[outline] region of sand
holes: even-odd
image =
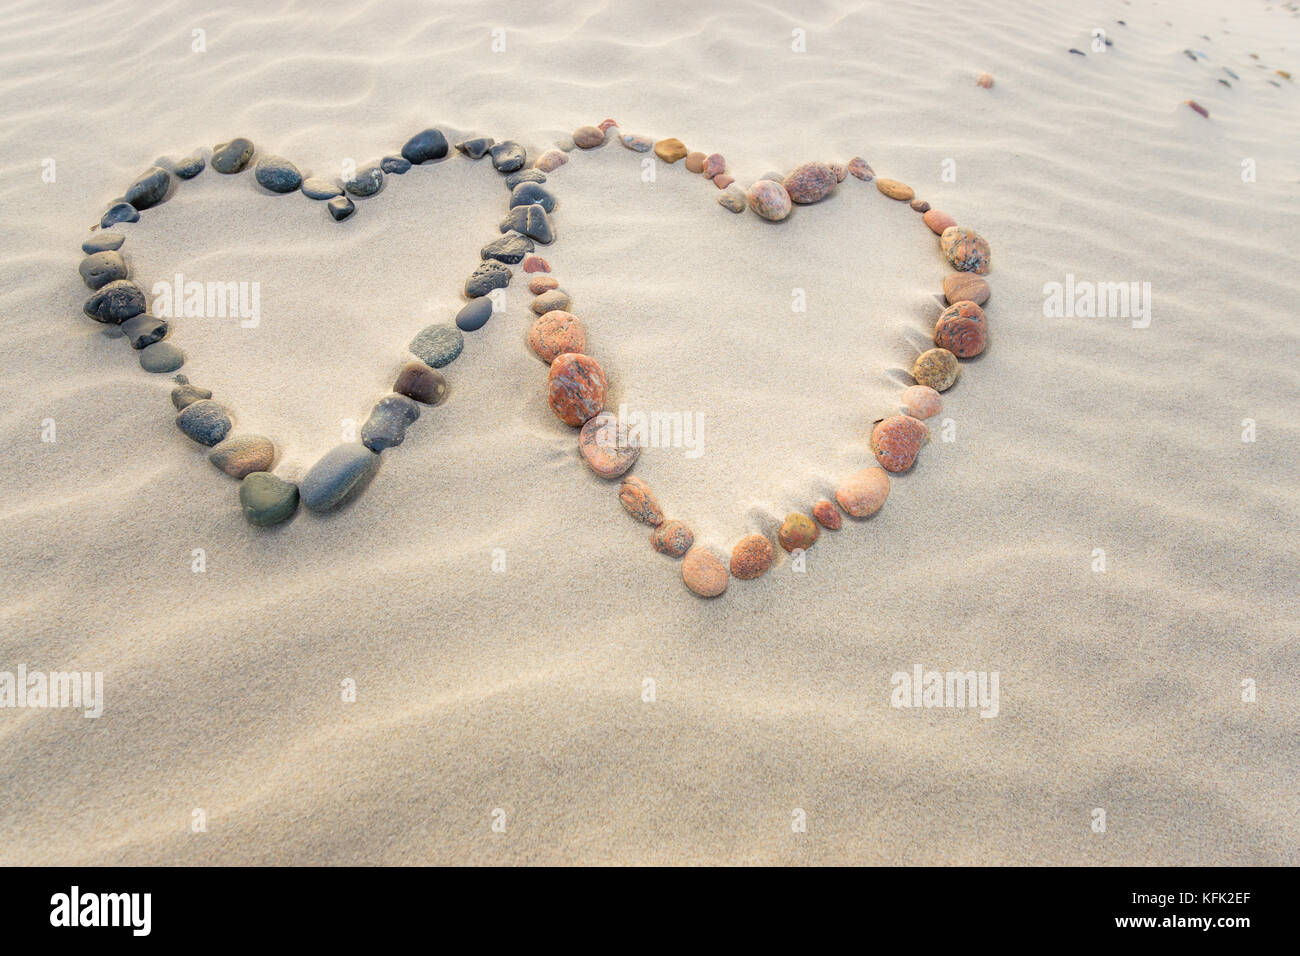
[[[1282,6],[1081,1],[1063,7],[976,0],[955,13],[941,2],[612,6],[388,3],[293,5],[7,3],[0,45],[0,193],[6,218],[1,258],[0,669],[102,671],[105,711],[0,709],[0,862],[8,864],[483,863],[1293,864],[1300,862],[1297,560],[1297,89],[1270,70],[1300,68],[1300,20]],[[876,517],[821,536],[801,573],[789,561],[709,602],[693,597],[604,483],[579,464],[575,437],[544,405],[545,367],[527,351],[524,283],[449,370],[451,400],[421,417],[362,498],[340,512],[260,532],[239,515],[236,490],[173,425],[167,382],[80,313],[79,244],[108,201],[154,160],[241,135],[320,176],[380,157],[426,126],[519,139],[532,151],[607,115],[631,131],[723,153],[741,183],[812,159],[865,158],[990,239],[991,346],[946,396],[934,439]],[[721,209],[713,187],[676,164],[644,183],[638,157],[616,145],[575,158],[551,178],[560,201],[550,259],[610,376],[613,404],[704,417],[702,453],[649,448],[637,467],[670,511],[718,550],[829,493],[841,475],[868,464],[870,423],[892,410],[933,321],[945,265],[918,215],[853,178],[779,227]],[[262,318],[255,330],[221,318],[177,321],[188,374],[281,448],[280,474],[296,478],[386,391],[414,332],[458,309],[460,286],[504,212],[506,192],[491,168],[459,159],[398,177],[341,227],[303,196],[270,197],[210,170],[124,233],[137,276],[260,282]],[[916,667],[999,672],[999,713],[891,707],[891,675]],[[1151,320],[1043,316],[1044,284],[1075,280],[1151,283]],[[1091,53],[1095,26],[1115,44]]]

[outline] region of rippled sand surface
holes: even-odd
[[[1300,71],[1300,19],[1277,4],[1001,3],[938,3],[400,3],[193,5],[5,2],[0,48],[0,357],[0,669],[102,671],[106,709],[95,721],[68,710],[0,709],[0,863],[1298,863],[1297,438],[1298,95],[1273,69]],[[991,347],[946,395],[935,438],[875,519],[822,535],[801,574],[788,561],[712,603],[694,598],[576,453],[575,437],[544,406],[545,368],[527,351],[524,283],[449,371],[452,400],[422,417],[361,499],[339,513],[257,532],[240,517],[235,486],[174,428],[166,381],[82,315],[78,246],[107,203],[154,160],[242,135],[320,176],[383,156],[426,125],[520,140],[532,151],[607,115],[633,131],[723,153],[741,182],[812,159],[865,158],[992,242]],[[636,469],[703,543],[722,549],[831,491],[836,478],[867,463],[870,423],[890,411],[933,321],[945,266],[919,216],[854,179],[779,227],[720,209],[713,186],[675,165],[644,182],[639,157],[615,145],[575,159],[554,176],[559,241],[544,252],[582,315],[617,404],[704,417],[702,454],[650,449]],[[172,277],[260,283],[262,321],[178,320],[189,375],[282,449],[281,473],[297,477],[385,392],[412,334],[458,309],[460,286],[505,210],[506,192],[492,169],[460,158],[398,177],[341,226],[303,196],[263,196],[250,178],[204,174],[125,231],[132,270],[147,284]],[[1000,713],[890,707],[892,673],[923,669],[998,671]],[[1068,280],[1151,283],[1151,319],[1044,317],[1044,284]]]

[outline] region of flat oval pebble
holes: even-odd
[[[534,163],[534,168],[546,172],[551,172],[568,163],[568,155],[562,150],[553,148],[547,150],[540,155]]]
[[[544,292],[538,295],[531,304],[532,311],[540,316],[549,312],[559,310],[566,310],[570,304],[570,297],[562,289],[556,288]]]
[[[283,157],[272,155],[260,157],[254,169],[255,180],[266,189],[275,193],[286,194],[298,190],[302,183],[301,173],[293,164]]]
[[[255,472],[245,476],[241,482],[239,496],[242,511],[248,523],[261,527],[274,525],[288,519],[296,511],[299,500],[299,492],[297,486],[266,472]]]
[[[734,213],[742,213],[747,206],[747,193],[738,185],[732,184],[727,186],[718,198],[718,204]],[[719,180],[715,178],[715,183]]]
[[[141,350],[164,339],[168,331],[168,322],[147,313],[143,313],[122,322],[119,327],[133,349]]]
[[[536,183],[547,183],[547,176],[542,170],[535,168],[523,169],[505,176],[504,182],[507,189],[511,191],[521,183],[529,182]]]
[[[101,228],[107,228],[118,223],[126,222],[131,223],[138,222],[140,218],[139,212],[131,204],[124,202],[118,202],[111,206],[102,217],[100,223]]]
[[[866,161],[861,157],[855,157],[850,160],[847,167],[849,174],[862,181],[870,181],[874,176],[874,172]]]
[[[442,159],[448,154],[448,143],[446,137],[440,130],[428,128],[410,138],[401,150],[401,156],[414,165],[418,165]],[[480,158],[482,152],[471,158]]]
[[[835,498],[841,509],[852,517],[867,517],[879,511],[888,496],[890,487],[888,475],[884,470],[878,467],[870,467],[854,474],[843,480],[836,489]]]
[[[268,472],[274,463],[275,449],[274,444],[266,437],[255,435],[236,435],[221,442],[209,454],[209,459],[219,470],[232,477],[241,479],[254,472]]]
[[[934,340],[936,345],[951,352],[959,358],[971,358],[981,353],[987,345],[987,324],[983,310],[973,301],[960,301],[946,308],[937,321],[934,332]]]
[[[195,402],[204,399],[210,399],[213,393],[209,390],[192,385],[184,375],[177,375],[174,380],[178,383],[173,389],[170,397],[174,406],[178,411]]]
[[[693,532],[684,522],[674,519],[666,520],[651,532],[650,541],[653,548],[658,552],[676,558],[680,558],[690,550],[694,542]]]
[[[513,188],[509,204],[511,208],[519,206],[539,205],[548,213],[553,211],[556,205],[555,197],[541,184],[534,182],[521,182]]]
[[[147,372],[156,373],[167,373],[175,371],[183,366],[185,361],[185,354],[180,348],[167,341],[159,341],[142,349],[137,353],[141,367]]]
[[[528,287],[530,293],[537,295],[557,288],[559,284],[558,279],[551,275],[545,273],[536,275],[530,279]]]
[[[603,410],[606,391],[606,377],[599,363],[587,355],[575,353],[567,353],[557,356],[552,363],[548,377],[548,401],[554,413],[564,422],[575,427],[580,426]]]
[[[839,530],[842,524],[842,518],[840,512],[833,502],[823,499],[815,504],[812,511],[814,519],[824,528],[831,530]]]
[[[315,200],[327,200],[343,195],[344,191],[342,187],[331,181],[321,178],[312,177],[304,180],[300,188],[304,195]]]
[[[168,171],[158,166],[154,166],[129,186],[123,198],[137,210],[148,209],[162,201],[170,184],[170,175]]]
[[[950,215],[940,210],[931,208],[923,214],[923,220],[928,227],[937,235],[941,235],[946,229],[956,225],[955,219]]]
[[[513,172],[523,167],[526,161],[526,151],[521,145],[513,141],[506,141],[492,146],[489,151],[493,165],[500,172],[506,173]]]
[[[302,504],[311,510],[320,512],[335,508],[364,487],[377,471],[380,463],[380,456],[358,442],[339,445],[324,455],[305,475],[299,488]]]
[[[929,418],[939,413],[942,409],[942,398],[936,390],[926,385],[914,385],[905,389],[901,397],[900,407],[904,414],[919,420]]]
[[[718,173],[711,180],[717,189],[724,190],[735,182],[734,178],[725,173]],[[743,198],[743,190],[742,192],[742,200]]]
[[[981,276],[989,271],[991,257],[988,243],[974,231],[954,226],[944,230],[940,238],[941,247],[951,265],[960,272],[971,272]]]
[[[464,292],[467,297],[474,298],[486,295],[492,291],[508,286],[512,276],[511,270],[505,265],[496,261],[489,260],[481,263],[465,282]]]
[[[755,533],[745,536],[733,547],[730,563],[730,572],[733,577],[743,580],[752,580],[758,578],[770,568],[774,560],[775,551],[769,539],[764,535]]]
[[[332,218],[336,221],[341,221],[346,219],[355,212],[356,207],[352,200],[346,196],[340,195],[328,200],[326,204],[327,209]]]
[[[690,172],[698,174],[703,172],[707,158],[706,154],[696,151],[688,154],[685,158],[685,168]]]
[[[909,186],[899,181],[887,178],[876,179],[876,184],[879,191],[889,198],[900,201],[911,201],[915,196],[914,190]]]
[[[654,143],[654,153],[665,162],[671,164],[683,159],[688,153],[687,147],[677,138],[667,138]]]
[[[519,233],[511,231],[485,245],[480,251],[481,259],[486,260],[490,259],[509,264],[516,264],[522,261],[525,256],[535,248],[533,241]]]
[[[955,272],[944,277],[943,284],[944,296],[949,304],[961,301],[970,301],[981,306],[987,301],[990,295],[990,288],[987,281],[975,274],[962,272]]]
[[[174,164],[173,171],[176,176],[183,180],[190,180],[199,175],[206,167],[206,160],[201,151],[196,151],[179,160]]]
[[[917,384],[929,386],[939,392],[945,391],[955,383],[960,372],[960,365],[955,355],[946,349],[935,348],[923,352],[917,359],[912,370],[912,374]]]
[[[228,142],[217,145],[214,149],[211,160],[212,168],[221,174],[233,174],[242,171],[247,165],[253,155],[254,149],[253,143],[245,138],[235,138]]]
[[[176,418],[176,424],[184,434],[196,442],[208,446],[214,446],[224,440],[232,427],[232,422],[226,410],[217,402],[210,400],[201,400],[190,404],[180,411]]]
[[[762,218],[771,221],[781,221],[789,215],[791,210],[791,198],[780,183],[769,180],[759,180],[750,186],[746,194],[749,207]]]
[[[490,297],[484,296],[473,300],[462,308],[458,313],[455,319],[456,327],[465,332],[476,331],[482,328],[492,316],[494,308],[494,303]]]
[[[378,163],[371,163],[356,170],[352,177],[344,181],[344,188],[349,194],[361,198],[369,197],[376,194],[382,189],[384,182],[384,174]]]
[[[640,453],[640,447],[629,442],[626,427],[619,422],[617,415],[608,411],[603,411],[584,423],[579,435],[579,450],[584,460],[594,473],[603,478],[614,478],[622,475],[634,465]]]
[[[788,552],[792,552],[796,550],[807,550],[819,537],[820,529],[813,519],[807,515],[795,512],[787,515],[783,521],[778,531],[778,541],[782,548]]]
[[[417,420],[420,415],[419,405],[409,397],[399,394],[391,394],[381,399],[373,408],[361,430],[360,437],[363,445],[374,452],[380,452],[388,448],[400,445],[404,440],[407,426]]]
[[[427,405],[438,405],[445,397],[449,388],[443,375],[421,361],[415,360],[406,363],[400,371],[393,385],[393,391]]]
[[[872,450],[882,468],[892,473],[904,472],[914,464],[916,457],[929,435],[929,428],[921,421],[906,415],[898,415],[886,418],[875,425],[871,435]]]
[[[715,153],[707,156],[704,162],[702,171],[704,176],[709,179],[712,179],[719,174],[725,172],[726,168],[725,158],[721,154]]]
[[[81,248],[84,254],[91,255],[101,252],[119,250],[124,243],[126,237],[120,233],[105,230],[101,230],[90,238],[83,242]]]
[[[931,207],[929,202],[919,199],[913,199],[909,204],[911,208],[915,211],[923,214],[930,210]]]
[[[664,521],[663,511],[651,489],[643,480],[635,476],[629,476],[623,480],[619,492],[619,499],[625,510],[635,519],[652,527],[659,527]]]
[[[83,307],[85,314],[102,323],[115,325],[146,311],[146,301],[144,292],[139,286],[128,280],[123,279],[110,282],[102,287],[89,297]]]
[[[96,291],[111,282],[127,278],[129,273],[124,259],[118,251],[103,251],[91,254],[81,261],[79,272],[87,287]]]
[[[791,201],[800,204],[810,204],[821,200],[833,190],[838,181],[834,172],[828,164],[820,162],[809,162],[798,167],[783,180],[782,184]]]
[[[550,273],[550,268],[549,263],[544,258],[535,255],[531,255],[526,257],[523,263],[523,269],[525,273]]]
[[[386,174],[391,174],[402,175],[409,171],[413,164],[408,160],[399,156],[386,156],[380,162],[380,169]]]
[[[719,558],[707,549],[700,547],[691,549],[682,561],[681,570],[683,582],[688,589],[699,596],[709,598],[719,596],[726,590],[729,580],[727,568]]]
[[[653,140],[649,137],[633,134],[624,134],[619,138],[623,145],[630,150],[637,152],[648,152],[653,148],[654,144]]]
[[[407,348],[425,363],[435,369],[444,367],[454,361],[462,352],[464,341],[464,337],[460,330],[453,325],[440,323],[428,326],[416,335]]]
[[[566,311],[556,310],[540,316],[533,324],[528,335],[529,346],[541,359],[549,364],[558,356],[565,353],[584,353],[586,348],[585,331],[579,319]]]
[[[583,149],[591,149],[604,144],[606,132],[598,127],[588,125],[577,128],[573,134],[573,140],[576,146]]]
[[[473,160],[481,159],[496,142],[492,137],[474,137],[455,144],[455,148],[464,155]]]

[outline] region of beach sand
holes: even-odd
[[[6,219],[0,265],[0,670],[103,672],[104,711],[0,709],[0,864],[479,863],[1300,864],[1297,549],[1298,90],[1273,70],[1300,70],[1300,18],[1280,4],[968,2],[910,2],[535,4],[48,3],[7,2],[0,46],[0,196]],[[155,160],[242,135],[319,176],[382,157],[425,126],[518,139],[535,155],[559,137],[611,116],[627,131],[723,153],[740,183],[807,161],[862,157],[991,242],[990,347],[945,395],[932,440],[876,517],[822,535],[800,573],[784,553],[769,574],[702,601],[577,455],[576,435],[545,406],[545,367],[526,348],[529,297],[517,276],[499,313],[447,370],[451,399],[424,413],[363,495],[339,512],[259,531],[242,519],[236,489],[173,424],[169,376],[143,373],[127,345],[81,314],[80,245],[110,200]],[[870,463],[870,423],[894,411],[914,356],[927,347],[947,266],[919,215],[854,178],[780,225],[726,212],[700,176],[609,146],[579,155],[553,175],[558,242],[544,249],[611,380],[610,404],[703,420],[701,449],[647,448],[635,472],[718,553],[830,493],[839,478]],[[259,283],[261,320],[177,319],[186,374],[281,449],[277,473],[296,479],[385,393],[415,331],[458,310],[461,286],[505,212],[507,193],[491,166],[457,157],[395,177],[342,225],[301,195],[273,196],[210,169],[123,231],[134,276]],[[999,711],[893,708],[891,675],[915,668],[999,672]],[[1044,316],[1044,285],[1075,281],[1150,283],[1150,318]]]

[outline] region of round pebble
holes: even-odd
[[[912,373],[917,384],[929,386],[939,392],[945,391],[955,383],[960,372],[960,366],[955,355],[946,349],[936,348],[923,352],[916,360]]]
[[[400,371],[393,385],[393,391],[427,405],[438,405],[445,397],[449,388],[443,375],[421,361],[415,360],[406,363]]]
[[[848,170],[849,174],[862,181],[870,181],[874,176],[874,172],[866,161],[861,157],[854,157],[848,164]]]
[[[906,415],[888,417],[876,424],[871,435],[871,447],[881,467],[892,473],[904,472],[912,466],[922,446],[928,438],[929,429],[923,422]]]
[[[299,499],[299,491],[295,485],[267,472],[253,472],[244,477],[240,486],[239,498],[244,517],[255,526],[264,527],[282,522],[290,517],[296,511]]]
[[[983,310],[973,301],[959,301],[946,308],[937,321],[934,332],[934,340],[936,345],[951,352],[959,358],[971,358],[981,353],[987,345],[987,324]]]
[[[254,176],[259,185],[274,193],[286,194],[298,190],[302,183],[302,174],[289,160],[273,155],[260,157],[255,167]]]
[[[410,138],[401,150],[401,156],[412,164],[417,165],[442,159],[448,154],[448,143],[444,134],[436,129],[428,128]],[[478,155],[471,158],[479,158],[484,154],[480,151]],[[482,141],[470,141],[476,143]]]
[[[703,167],[703,174],[707,179],[712,179],[726,170],[726,164],[725,159],[721,154],[715,153],[706,157]]]
[[[118,251],[101,251],[88,256],[80,263],[79,272],[87,287],[96,291],[111,282],[127,278],[129,273],[124,259]]]
[[[235,138],[228,142],[217,145],[214,149],[211,160],[212,168],[221,174],[233,174],[242,171],[247,165],[253,155],[254,149],[253,143],[245,138]]]
[[[321,178],[312,177],[304,180],[300,188],[304,195],[315,200],[326,200],[341,196],[345,193],[342,187],[331,181]]]
[[[373,452],[380,452],[388,448],[400,445],[404,440],[407,426],[417,420],[420,415],[419,405],[409,397],[399,394],[391,394],[381,399],[373,408],[361,430],[360,436],[362,444]]]
[[[522,182],[514,187],[510,201],[510,207],[539,205],[548,213],[553,211],[556,205],[556,201],[553,195],[540,184],[535,182]]]
[[[761,217],[770,221],[781,221],[789,215],[791,210],[791,198],[780,183],[769,180],[759,180],[750,186],[746,194],[747,201],[750,208]]]
[[[363,198],[375,195],[382,189],[384,182],[384,174],[378,163],[371,163],[356,170],[352,177],[344,181],[344,189],[353,196]]]
[[[699,596],[709,598],[721,595],[726,589],[729,582],[727,569],[721,560],[709,550],[700,547],[691,549],[682,561],[681,570],[683,582],[688,589]]]
[[[909,204],[911,208],[915,211],[923,214],[931,209],[930,202],[919,199],[913,199]]]
[[[889,493],[889,475],[880,467],[870,467],[854,474],[843,480],[836,489],[835,498],[841,509],[852,517],[866,517],[876,513],[881,508]]]
[[[538,295],[531,304],[532,311],[540,316],[548,312],[567,309],[570,303],[570,297],[558,287],[544,292]]]
[[[792,552],[796,550],[807,550],[819,537],[820,529],[810,516],[800,513],[791,513],[785,517],[778,531],[778,541],[782,548],[788,552]]]
[[[556,357],[551,366],[548,378],[548,401],[554,413],[565,423],[577,428],[603,410],[606,390],[606,378],[602,368],[596,361],[587,355],[575,353],[565,353]]]
[[[109,282],[89,297],[83,307],[84,313],[99,322],[107,324],[119,324],[127,319],[144,312],[146,308],[145,294],[141,288],[129,280],[122,279]]]
[[[654,153],[665,162],[671,164],[683,159],[688,153],[687,147],[677,138],[667,138],[654,143]]]
[[[653,548],[660,553],[676,558],[680,558],[690,550],[694,542],[694,535],[688,526],[680,520],[672,519],[666,520],[651,532],[650,541]]]
[[[425,363],[435,369],[444,367],[454,361],[461,353],[464,343],[464,337],[461,331],[452,324],[437,323],[428,326],[416,335],[407,348]]]
[[[574,131],[573,136],[574,143],[581,149],[591,149],[602,145],[605,141],[605,131],[595,126],[586,125],[581,127]]]
[[[138,210],[148,209],[162,201],[170,184],[170,174],[163,168],[154,166],[129,186],[124,196],[125,201]]]
[[[987,242],[974,231],[952,226],[942,232],[940,239],[941,248],[954,268],[962,272],[969,272],[981,275],[986,274],[990,266],[990,249]]]
[[[534,164],[534,168],[546,172],[551,172],[568,162],[568,156],[564,151],[552,148],[545,151],[538,157]]]
[[[982,72],[978,74],[976,82],[978,87],[986,89],[992,88],[994,85],[994,79],[992,75],[986,72]]]
[[[379,468],[381,457],[358,442],[336,446],[312,466],[303,479],[299,490],[302,504],[311,510],[321,512],[333,509],[364,488]]]
[[[594,473],[603,478],[614,478],[622,475],[634,465],[640,455],[640,447],[629,442],[626,427],[621,424],[615,414],[609,411],[603,411],[590,419],[583,425],[579,435],[579,450],[584,460]]]
[[[707,155],[701,152],[696,151],[688,154],[685,158],[685,168],[690,172],[698,174],[704,172]]]
[[[167,341],[160,341],[142,348],[138,353],[140,365],[145,371],[153,373],[167,373],[175,371],[183,366],[185,361],[185,354],[181,349]]]
[[[166,337],[169,327],[166,321],[145,312],[122,322],[119,327],[133,349],[141,350],[162,340]]]
[[[637,520],[652,527],[659,527],[664,521],[663,511],[651,489],[643,480],[635,476],[629,476],[622,481],[619,492],[620,502],[628,513]]]
[[[821,200],[833,190],[838,181],[834,172],[828,164],[820,162],[809,162],[798,167],[783,180],[782,184],[791,201],[800,204],[810,204]]]
[[[202,152],[197,150],[174,163],[173,173],[182,180],[191,180],[200,174],[206,166],[206,161]]]
[[[887,178],[881,178],[876,180],[877,189],[884,195],[892,199],[902,201],[909,201],[915,197],[914,190],[909,186],[899,181]]]
[[[986,280],[974,274],[961,272],[955,272],[944,277],[943,284],[944,296],[948,303],[952,304],[961,301],[969,301],[981,306],[987,301],[990,295],[990,288]]]
[[[923,214],[923,221],[935,234],[940,235],[948,228],[956,224],[955,219],[950,215],[938,209],[931,208]]]
[[[730,564],[730,572],[733,577],[743,580],[750,580],[758,578],[770,568],[774,560],[775,552],[771,543],[765,535],[755,533],[742,538],[732,549]]]
[[[648,152],[653,148],[654,144],[653,140],[648,137],[635,134],[624,134],[619,138],[623,145],[630,150],[637,152]]]
[[[549,364],[562,354],[569,353],[582,354],[586,349],[585,331],[579,319],[566,311],[556,310],[542,315],[533,324],[528,335],[529,346],[541,359]]]
[[[831,530],[839,530],[842,524],[842,518],[840,512],[833,502],[822,498],[813,506],[813,517],[822,527]]]
[[[531,294],[537,295],[558,288],[559,283],[557,278],[551,275],[542,273],[534,276],[529,282],[528,288]]]
[[[237,435],[228,438],[216,446],[209,455],[209,460],[220,470],[231,477],[242,479],[253,472],[268,472],[273,464],[275,453],[274,444],[267,438],[256,435]]]
[[[549,263],[544,258],[534,255],[530,255],[524,258],[523,267],[524,273],[550,273],[550,268]]]
[[[484,296],[473,300],[460,310],[455,319],[456,327],[466,332],[476,331],[482,328],[492,316],[494,307],[491,297]]]
[[[386,156],[380,162],[380,169],[386,174],[402,175],[409,171],[413,164],[408,160],[399,156]]]
[[[939,393],[931,387],[923,385],[914,385],[905,389],[901,397],[900,407],[904,414],[919,420],[926,419],[938,414],[942,409],[942,399]]]
[[[214,446],[220,443],[227,435],[232,427],[232,421],[224,408],[213,400],[201,400],[190,404],[180,411],[176,418],[176,423],[182,432],[194,441],[207,446]]]

